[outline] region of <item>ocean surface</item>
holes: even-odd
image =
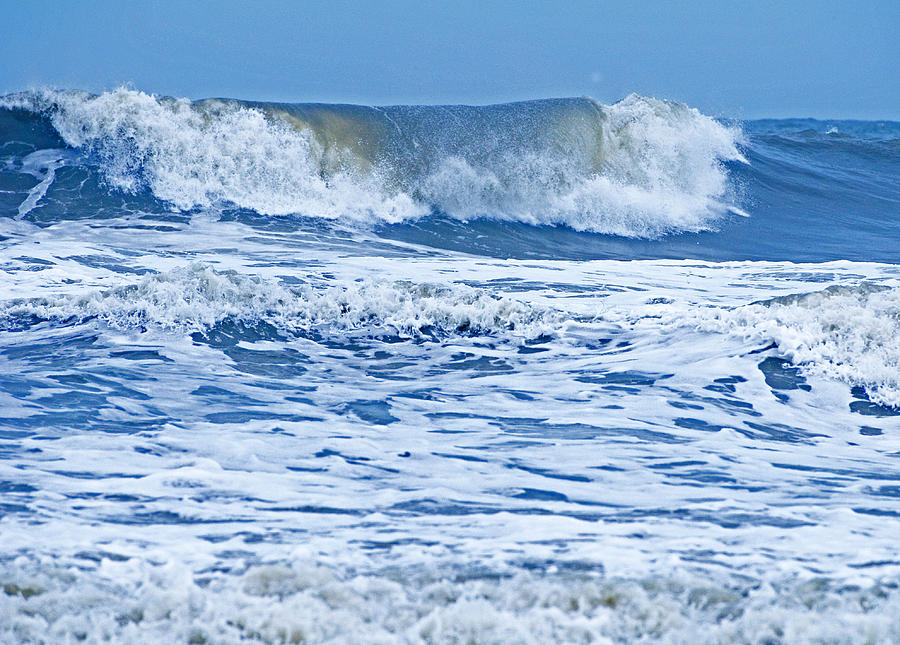
[[[796,119],[737,122],[711,118],[686,105],[634,95],[608,106],[583,97],[485,106],[365,106],[170,99],[123,88],[103,94],[36,90],[0,98],[0,643],[754,643],[898,643],[900,635],[900,123]]]

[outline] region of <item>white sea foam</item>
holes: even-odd
[[[204,575],[202,585],[190,571],[171,565],[153,567],[131,561],[118,563],[107,560],[94,572],[46,569],[36,574],[10,568],[0,574],[6,593],[0,593],[0,638],[22,643],[83,642],[293,643],[614,643],[793,643],[864,643],[887,645],[900,639],[900,625],[896,618],[900,596],[890,587],[839,588],[820,580],[738,585],[695,576],[627,580],[566,573],[520,574],[511,577],[453,580],[434,575],[343,575],[314,563],[258,566],[241,575]]]
[[[468,139],[444,150],[440,133],[396,134],[397,139],[370,159],[357,159],[353,150],[326,150],[321,142],[331,138],[276,109],[230,102],[165,99],[122,88],[96,96],[81,93],[46,91],[6,98],[1,105],[46,113],[67,144],[90,153],[99,163],[102,174],[112,187],[126,191],[149,189],[156,197],[184,210],[230,204],[268,214],[293,214],[371,222],[396,222],[418,218],[434,209],[464,220],[481,216],[626,236],[651,237],[674,231],[704,230],[728,210],[729,186],[724,161],[743,159],[738,148],[742,133],[681,104],[632,95],[610,106],[596,104],[595,121],[585,122],[581,106],[570,115],[574,124],[558,125],[566,134],[540,131],[518,137],[548,137],[546,150],[530,141],[506,141],[498,154],[494,131],[466,132]],[[356,114],[355,132],[371,132],[371,141],[334,143],[372,148],[380,140],[379,125]],[[345,123],[351,117],[341,114],[333,120]],[[595,159],[597,140],[601,151]]]
[[[114,327],[125,328],[147,326],[186,330],[203,330],[227,318],[251,322],[266,321],[288,330],[331,329],[347,330],[372,327],[386,327],[406,336],[414,336],[432,330],[438,333],[498,333],[537,334],[551,327],[556,319],[552,312],[538,309],[509,298],[499,297],[466,286],[367,281],[355,282],[348,286],[287,288],[276,283],[230,272],[218,272],[206,266],[197,264],[154,275],[137,284],[77,295],[68,295],[7,302],[0,315],[9,322],[25,316],[57,320],[61,319],[95,317]]]
[[[604,161],[600,172],[556,198],[556,211],[564,214],[561,220],[577,229],[628,236],[651,237],[674,231],[698,231],[706,228],[726,210],[729,189],[727,172],[722,165],[723,160],[745,161],[738,148],[742,136],[738,130],[726,127],[696,110],[683,105],[632,94],[618,103],[603,107],[607,118],[604,130]]]
[[[49,113],[52,123],[67,144],[97,156],[105,180],[113,187],[130,193],[146,187],[157,197],[183,210],[229,203],[266,214],[304,213],[325,218],[367,218],[373,212],[386,221],[397,221],[420,212],[404,195],[385,197],[376,187],[350,172],[330,177],[328,184],[319,173],[321,150],[314,138],[282,121],[267,118],[260,110],[223,103],[207,103],[201,110],[186,99],[162,99],[137,91],[122,88],[96,96],[81,93],[45,91],[4,101],[7,107],[27,107]]]
[[[843,380],[849,384],[863,386],[871,398],[878,403],[900,407],[900,288],[887,288],[863,283],[855,287],[835,287],[805,295],[778,299],[721,312],[709,321],[712,327],[750,335],[777,343],[779,352],[810,373]]]
[[[739,336],[761,345],[776,344],[776,351],[808,374],[841,380],[851,385],[863,387],[874,402],[900,408],[900,287],[889,287],[863,282],[855,286],[834,286],[818,292],[782,297],[735,307],[685,306],[667,302],[634,308],[621,317],[634,322],[643,319],[653,325],[668,328],[691,327],[705,331]]]
[[[55,178],[55,174],[57,169],[67,164],[74,156],[71,151],[65,150],[50,149],[37,151],[26,156],[22,162],[22,171],[40,179],[39,183],[30,190],[26,198],[18,207],[16,219],[20,219],[37,207]]]

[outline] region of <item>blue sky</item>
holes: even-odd
[[[709,114],[742,118],[797,116],[900,119],[900,1],[851,2],[745,1],[627,2],[356,1],[299,2],[290,0],[197,2],[118,2],[0,2],[0,93],[47,85],[98,91],[126,83],[149,92],[195,98],[221,96],[265,100],[372,103],[485,103],[546,97],[589,95],[608,103],[632,92],[683,101]]]

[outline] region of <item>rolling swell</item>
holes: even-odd
[[[568,227],[574,230],[648,239],[670,232],[705,230],[725,211],[731,194],[723,162],[743,159],[737,147],[741,134],[682,104],[632,95],[610,106],[587,99],[554,99],[488,106],[405,106],[377,107],[312,104],[275,104],[212,99],[197,102],[156,97],[125,88],[102,94],[42,91],[4,97],[4,120],[17,124],[6,141],[23,140],[36,149],[70,147],[82,152],[99,173],[103,183],[128,195],[146,192],[180,210],[234,206],[270,215],[295,215],[376,223],[410,222],[434,212],[461,221],[478,218]]]

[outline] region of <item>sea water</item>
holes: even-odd
[[[488,106],[360,106],[173,99],[122,88],[105,94],[36,90],[0,100],[0,643],[895,643],[900,634],[900,123],[802,120],[722,121],[678,103],[634,95],[608,106],[584,97]]]

